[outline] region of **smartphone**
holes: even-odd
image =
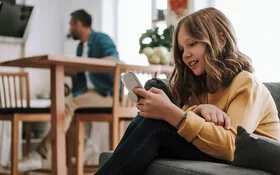
[[[137,102],[139,98],[139,96],[132,91],[135,88],[143,88],[143,87],[139,80],[135,74],[135,73],[130,71],[126,73],[121,77],[121,79],[123,83],[127,89],[128,91],[128,95],[130,99],[134,102]]]

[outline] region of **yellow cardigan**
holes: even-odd
[[[265,86],[250,73],[245,71],[242,71],[236,76],[228,87],[216,93],[211,94],[207,94],[206,101],[207,104],[211,104],[216,106],[220,109],[227,113],[231,120],[231,129],[227,130],[220,126],[215,125],[211,122],[207,122],[201,117],[192,112],[196,105],[192,106],[187,105],[182,108],[184,111],[188,111],[187,118],[182,126],[177,133],[193,144],[203,152],[213,157],[230,161],[234,159],[235,142],[237,126],[240,125],[244,127],[249,133],[255,133],[269,137],[280,141],[280,127],[277,108],[273,99],[270,93]]]

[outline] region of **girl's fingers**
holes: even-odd
[[[134,87],[133,92],[142,97],[145,98],[149,97],[149,93],[151,93],[142,88],[135,88]]]
[[[225,124],[224,125],[225,129],[230,129],[230,119],[226,113],[224,113]]]
[[[223,113],[219,113],[217,116],[218,119],[217,124],[217,125],[222,126],[224,126],[225,122],[225,120],[223,116]]]
[[[211,118],[211,122],[213,122],[216,126],[217,124],[217,119],[218,121],[217,117],[217,113],[210,113]]]
[[[162,90],[154,87],[153,87],[148,91],[155,93],[155,94],[159,94],[163,92]]]

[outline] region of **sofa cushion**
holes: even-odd
[[[239,126],[238,125],[237,131],[237,135],[235,145],[236,145],[236,149],[234,155],[235,158],[232,164],[235,165],[262,170],[275,174],[280,174],[280,169],[279,165],[280,159],[280,142],[278,141],[273,140],[269,138],[253,134],[249,134],[243,127]]]
[[[82,107],[84,108],[79,108],[74,111],[75,114],[83,114],[92,113],[90,114],[95,113],[93,114],[100,113],[112,113],[112,107]]]
[[[23,108],[1,108],[0,111],[0,115],[3,114],[12,114],[16,113],[23,114],[32,114],[36,113],[34,114],[50,113],[50,109],[49,107],[43,108],[25,107]]]
[[[201,174],[230,175],[256,175],[254,174],[263,175],[268,175],[269,173],[262,171],[253,169],[249,169],[226,164],[208,162],[198,161],[181,160],[163,159],[157,159],[151,163],[146,172],[145,175],[194,175]],[[103,152],[100,156],[99,163],[100,161],[100,166],[105,163],[107,159],[111,156],[112,152]]]

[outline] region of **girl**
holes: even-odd
[[[169,81],[174,105],[161,89],[152,88],[148,91],[138,88],[134,89],[135,93],[142,97],[138,102],[139,115],[134,118],[116,149],[109,160],[98,170],[97,175],[114,174],[143,174],[148,166],[154,159],[159,157],[220,162],[228,162],[234,159],[235,142],[237,125],[241,125],[250,133],[254,132],[275,139],[280,139],[280,128],[277,109],[271,95],[264,85],[255,78],[252,74],[253,69],[249,58],[238,50],[234,30],[230,22],[224,14],[215,8],[208,8],[200,10],[181,19],[174,32],[173,53],[175,68]]]

